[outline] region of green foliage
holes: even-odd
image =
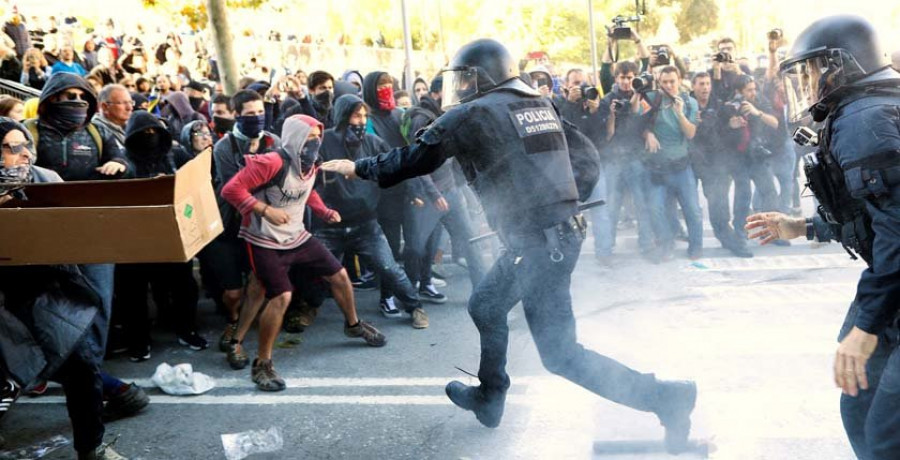
[[[681,11],[677,17],[675,23],[679,33],[679,38],[681,43],[685,43],[691,41],[694,37],[702,36],[716,29],[718,25],[718,6],[714,0],[683,0],[681,7]]]

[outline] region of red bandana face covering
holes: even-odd
[[[389,86],[382,88],[377,90],[377,98],[379,105],[379,109],[386,111],[390,111],[396,108],[396,102],[393,96],[393,88]]]

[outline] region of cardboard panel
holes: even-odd
[[[199,155],[181,167],[175,174],[174,195],[170,202],[179,202],[195,192],[200,185],[204,182],[211,184],[212,180],[211,175],[212,153],[208,151]]]
[[[146,207],[114,208],[57,208],[35,209],[1,209],[0,214],[0,265],[88,263],[153,262],[166,262],[187,261],[171,206]]]

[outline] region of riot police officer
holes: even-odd
[[[571,273],[576,265],[584,237],[584,222],[577,210],[577,200],[588,196],[597,180],[596,151],[584,137],[563,123],[549,101],[517,78],[516,63],[502,44],[486,38],[469,43],[460,50],[443,73],[443,105],[446,112],[418,137],[414,145],[355,162],[340,160],[324,163],[323,169],[375,181],[385,188],[405,179],[432,172],[451,156],[456,158],[483,205],[492,227],[498,232],[507,249],[473,292],[467,308],[481,336],[480,386],[472,387],[453,380],[445,389],[453,404],[473,412],[481,423],[489,427],[499,426],[510,381],[506,371],[508,333],[507,314],[520,301],[545,368],[610,400],[643,411],[656,412],[666,430],[666,447],[674,453],[687,449],[691,414],[697,394],[694,382],[664,382],[582,347],[577,341],[570,292]],[[586,163],[576,152],[590,150],[596,160]]]
[[[790,105],[791,122],[798,122],[808,115],[822,127],[817,134],[801,128],[794,139],[818,144],[818,149],[804,158],[809,187],[819,200],[818,215],[806,220],[775,213],[757,214],[748,218],[747,230],[754,229],[750,236],[766,243],[776,238],[794,238],[805,233],[808,239],[839,241],[853,256],[863,258],[868,264],[859,281],[856,296],[849,310],[839,336],[840,343],[834,363],[834,381],[842,389],[841,412],[844,426],[856,455],[862,459],[900,459],[900,358],[897,323],[900,306],[900,123],[900,73],[890,68],[879,47],[875,29],[861,17],[836,16],[822,19],[812,24],[797,38],[790,55],[780,66]]]

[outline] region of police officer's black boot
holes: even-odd
[[[688,441],[691,426],[690,415],[695,405],[697,393],[696,383],[688,381],[659,381],[658,398],[659,406],[655,411],[666,431],[664,442],[666,450],[672,454],[682,453],[690,447]]]
[[[452,381],[446,385],[445,389],[446,393],[453,403],[461,408],[474,412],[478,421],[487,427],[492,428],[496,428],[499,424],[503,414],[505,399],[505,392],[500,391],[494,392],[485,392],[479,387],[469,386],[457,381]]]

